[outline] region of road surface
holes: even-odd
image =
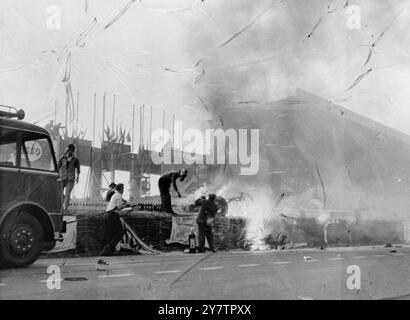
[[[306,250],[253,252],[243,251],[196,254],[171,253],[158,255],[127,256],[103,258],[110,265],[104,266],[96,264],[100,257],[80,258],[70,258],[65,261],[61,258],[42,258],[29,268],[0,270],[0,299],[201,299],[382,299],[389,298],[406,299],[410,297],[410,248],[361,247],[363,248],[336,248],[324,250]],[[59,266],[61,274],[55,273],[55,266]],[[355,277],[355,283],[351,276]]]

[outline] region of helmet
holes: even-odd
[[[216,196],[216,194],[212,193],[211,192],[208,196],[209,200],[215,200]]]

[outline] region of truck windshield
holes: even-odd
[[[0,128],[0,166],[13,167],[17,167],[17,132],[15,131],[3,128]]]
[[[15,167],[16,165],[16,143],[14,142],[15,143],[10,143],[0,144],[0,166]]]
[[[55,163],[51,152],[50,143],[48,137],[39,133],[20,131],[7,128],[0,128],[0,167],[13,167],[28,168],[36,170],[49,171],[57,172]]]

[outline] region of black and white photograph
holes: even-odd
[[[0,300],[147,300],[152,319],[216,318],[261,318],[254,300],[410,300],[410,0],[0,0]]]

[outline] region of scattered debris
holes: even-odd
[[[372,68],[369,69],[357,77],[350,87],[349,87],[344,91],[348,91],[350,90],[354,87],[365,77],[372,71]]]
[[[320,17],[316,24],[314,26],[312,30],[307,36],[307,38],[310,38],[313,34],[322,21],[323,20],[323,16],[321,17]]]
[[[243,27],[237,32],[225,41],[219,45],[214,49],[213,49],[195,63],[195,67],[198,67],[206,57],[208,57],[211,52],[215,50],[220,49],[227,45],[237,37],[247,30],[252,26],[265,14],[272,9],[275,4],[276,4],[276,0],[275,0],[271,2],[271,4],[259,11],[254,18]]]
[[[104,260],[103,259],[99,259],[97,262],[97,264],[104,265],[109,265],[109,263],[108,263]]]
[[[374,52],[374,49],[376,45],[381,39],[385,34],[386,31],[391,27],[394,22],[403,11],[400,11],[386,27],[379,35],[373,43],[369,46],[369,50],[367,58],[364,64],[364,67],[369,62]]]
[[[205,70],[203,69],[201,73],[196,77],[194,83],[198,83],[206,74]]]
[[[136,0],[130,0],[116,15],[112,18],[110,22],[105,25],[104,30],[111,26],[112,25],[126,13],[131,6],[135,1]]]
[[[62,280],[66,281],[88,281],[88,278],[82,277],[67,277]]]
[[[96,17],[95,16],[92,22],[87,28],[87,29],[82,32],[76,41],[76,46],[80,47],[84,47],[85,46],[85,42],[82,42],[87,36],[94,28],[97,24],[97,22],[98,22]]]
[[[326,205],[326,194],[324,185],[319,169],[317,164],[315,160],[314,164],[318,175],[318,177],[320,181],[323,194],[323,204]]]

